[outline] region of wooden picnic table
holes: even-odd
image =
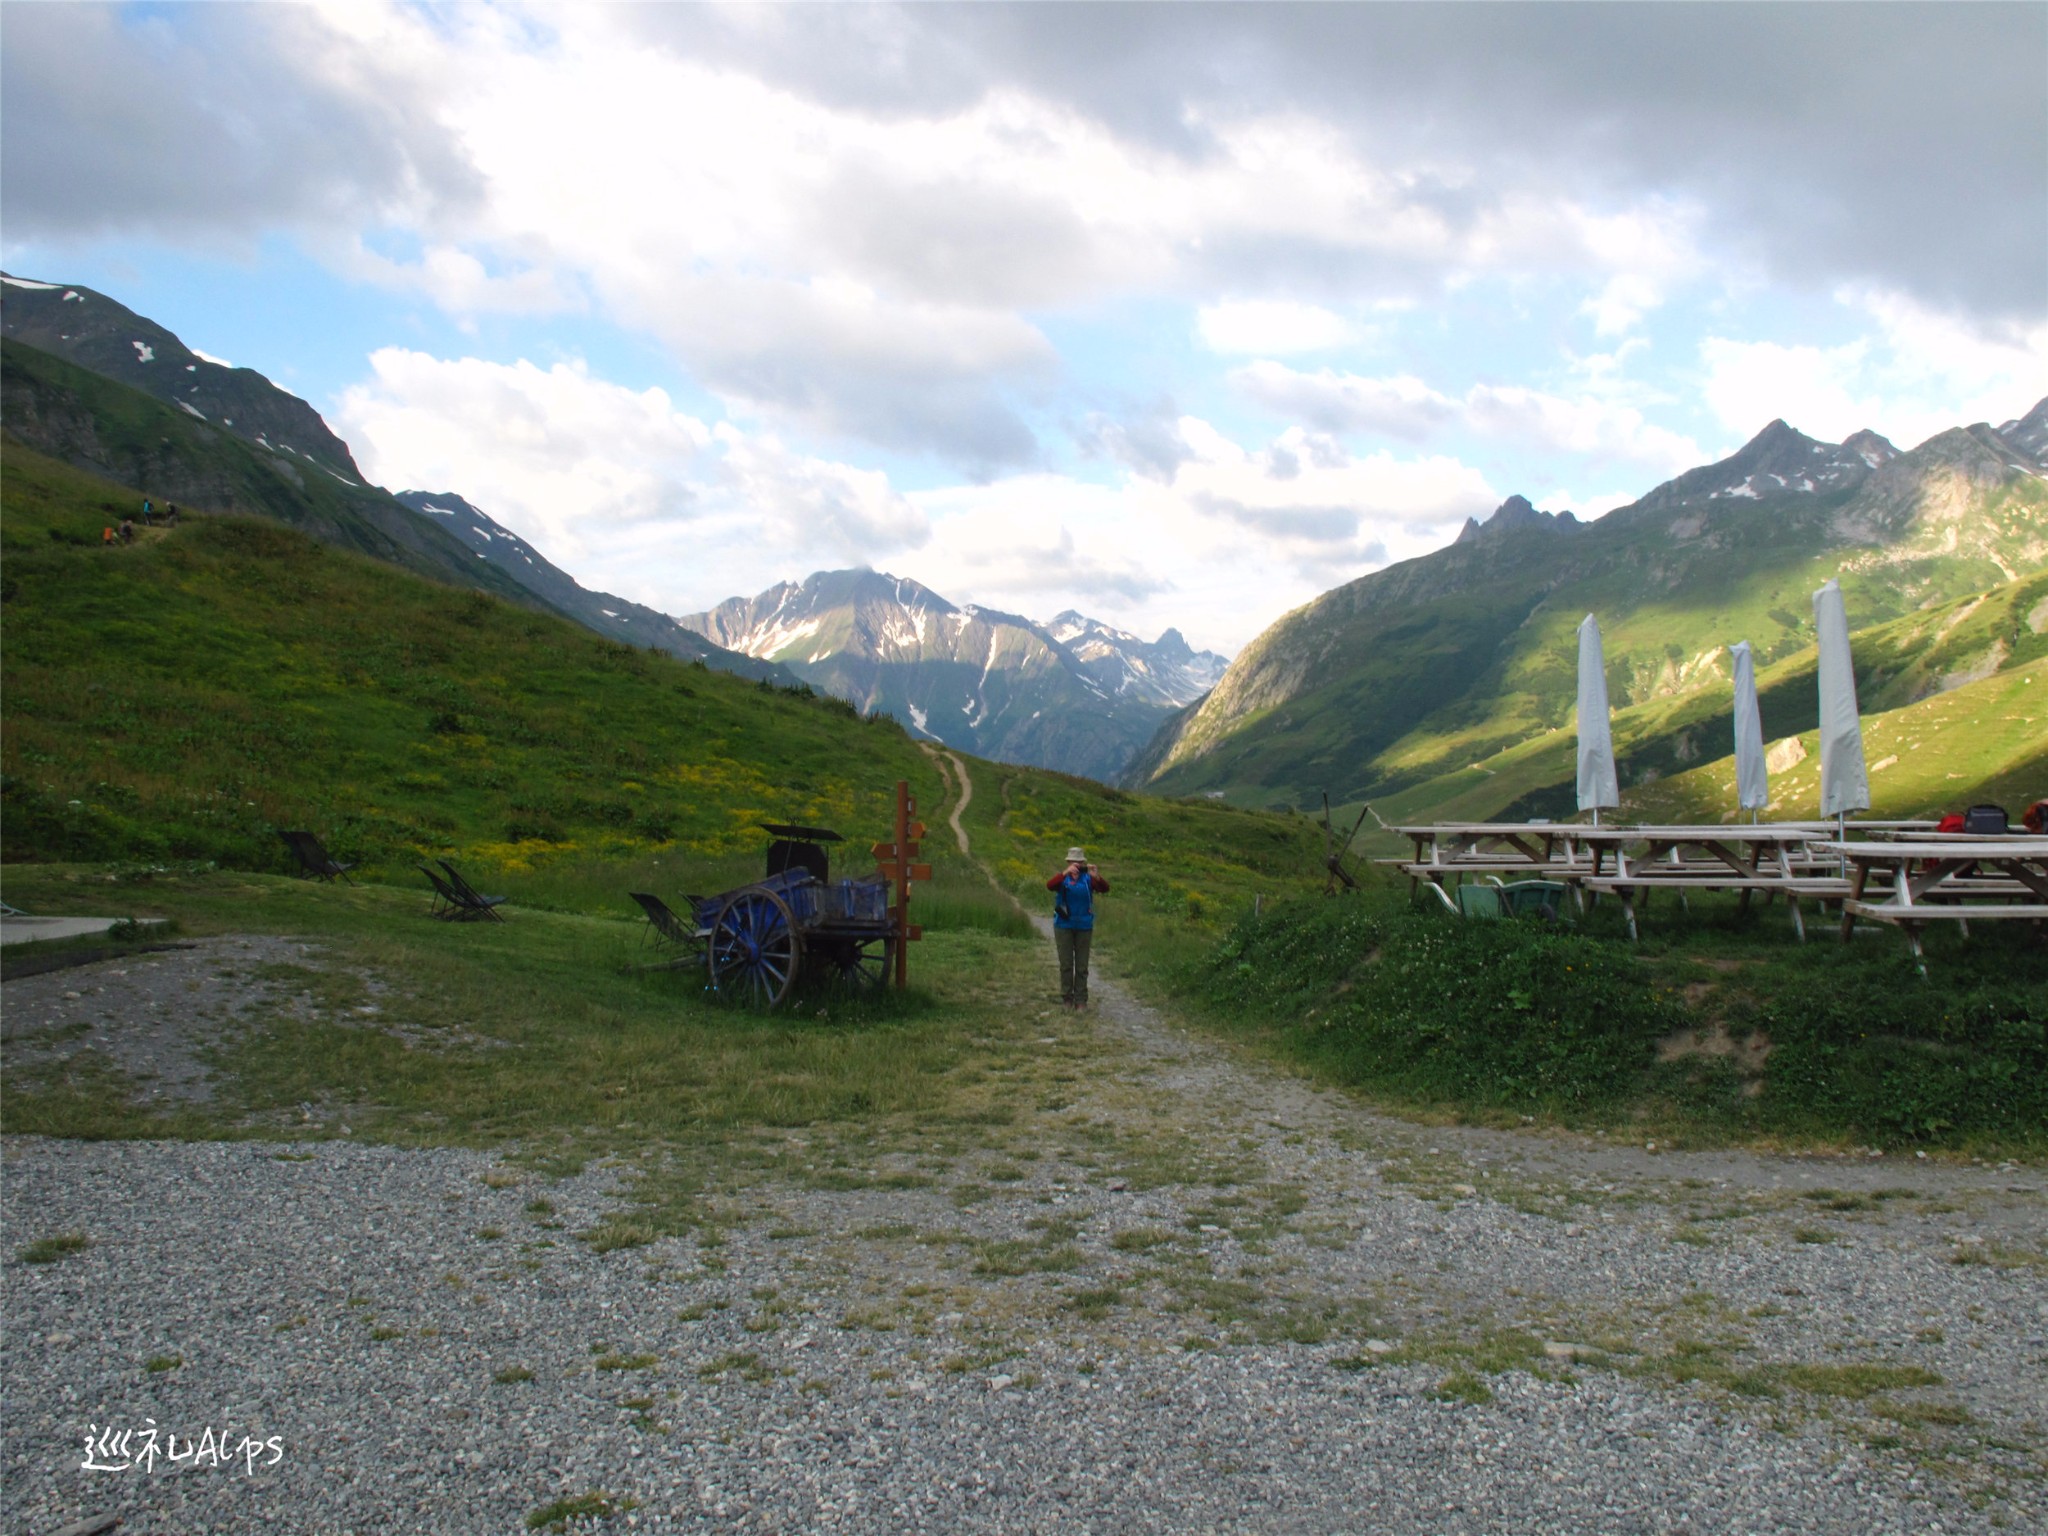
[[[1832,842],[1826,845],[1852,868],[1849,895],[1843,905],[1841,936],[1847,941],[1858,917],[1896,924],[1906,934],[1915,958],[1925,964],[1918,929],[1927,921],[2011,920],[2048,921],[2048,836],[1971,837],[1951,835],[1886,842]],[[1869,880],[1880,872],[1891,875],[1891,888],[1884,900],[1865,900]]]
[[[1622,896],[1631,939],[1639,938],[1638,911],[1654,888],[1676,890],[1682,899],[1690,890],[1738,890],[1745,909],[1755,893],[1785,897],[1795,931],[1803,941],[1805,933],[1800,897],[1832,901],[1848,895],[1848,881],[1839,875],[1814,873],[1807,858],[1793,859],[1828,834],[1817,826],[1779,823],[1734,823],[1714,825],[1608,826],[1577,828],[1577,841],[1590,852],[1590,867],[1572,876],[1583,891]],[[1629,845],[1640,845],[1641,851],[1631,856]]]
[[[1547,878],[1565,878],[1577,866],[1579,857],[1569,838],[1578,828],[1571,824],[1547,822],[1488,823],[1452,823],[1392,828],[1410,839],[1415,847],[1412,858],[1385,858],[1374,862],[1393,865],[1409,876],[1411,895],[1424,878],[1442,892],[1447,875],[1522,875]]]
[[[1831,829],[1780,823],[1736,823],[1723,825],[1591,826],[1571,828],[1576,842],[1591,850],[1591,876],[1601,876],[1603,860],[1611,854],[1615,878],[1628,878],[1633,873],[1669,877],[1669,872],[1696,873],[1701,864],[1722,866],[1733,875],[1752,881],[1764,875],[1767,859],[1777,874],[1791,878],[1790,852],[1826,840]],[[1643,844],[1643,852],[1630,860],[1628,844]]]

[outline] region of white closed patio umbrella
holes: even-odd
[[[1734,708],[1733,721],[1738,801],[1739,807],[1757,813],[1769,805],[1768,772],[1762,735],[1752,652],[1746,640],[1729,647],[1734,666]]]
[[[1577,803],[1580,810],[1592,809],[1597,826],[1600,808],[1618,806],[1618,784],[1611,735],[1609,706],[1600,628],[1590,612],[1578,628],[1578,710]]]
[[[1834,816],[1845,831],[1846,813],[1869,808],[1870,799],[1844,600],[1837,581],[1832,578],[1812,595],[1818,644],[1820,799],[1822,816]]]

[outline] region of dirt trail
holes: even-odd
[[[964,855],[972,856],[969,837],[961,819],[973,797],[973,784],[965,764],[958,755],[949,752],[942,755],[950,762],[957,777],[958,793],[949,818],[960,852]]]

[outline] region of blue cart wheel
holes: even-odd
[[[713,922],[709,943],[709,965],[713,988],[735,1001],[767,1009],[778,1005],[790,992],[801,957],[802,942],[788,905],[773,891],[751,887],[729,897]]]

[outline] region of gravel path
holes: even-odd
[[[1386,1120],[1178,1030],[1105,978],[1090,1016],[1043,1006],[1015,1118],[967,1136],[760,1136],[715,1173],[692,1232],[600,1253],[576,1235],[635,1209],[638,1169],[600,1166],[557,1180],[481,1153],[314,1143],[65,1143],[5,1142],[5,1529],[43,1534],[101,1512],[133,1531],[515,1532],[558,1510],[574,1529],[841,1531],[1910,1532],[2043,1528],[2043,1365],[2048,1363],[2048,1230],[2039,1171],[1868,1157],[1821,1159],[1650,1150]],[[188,1451],[209,1428],[229,1451],[107,1471],[81,1469],[88,1433],[151,1425]],[[33,1240],[76,1233],[88,1246],[43,1264],[17,1258]],[[109,1004],[87,967],[61,988]]]

